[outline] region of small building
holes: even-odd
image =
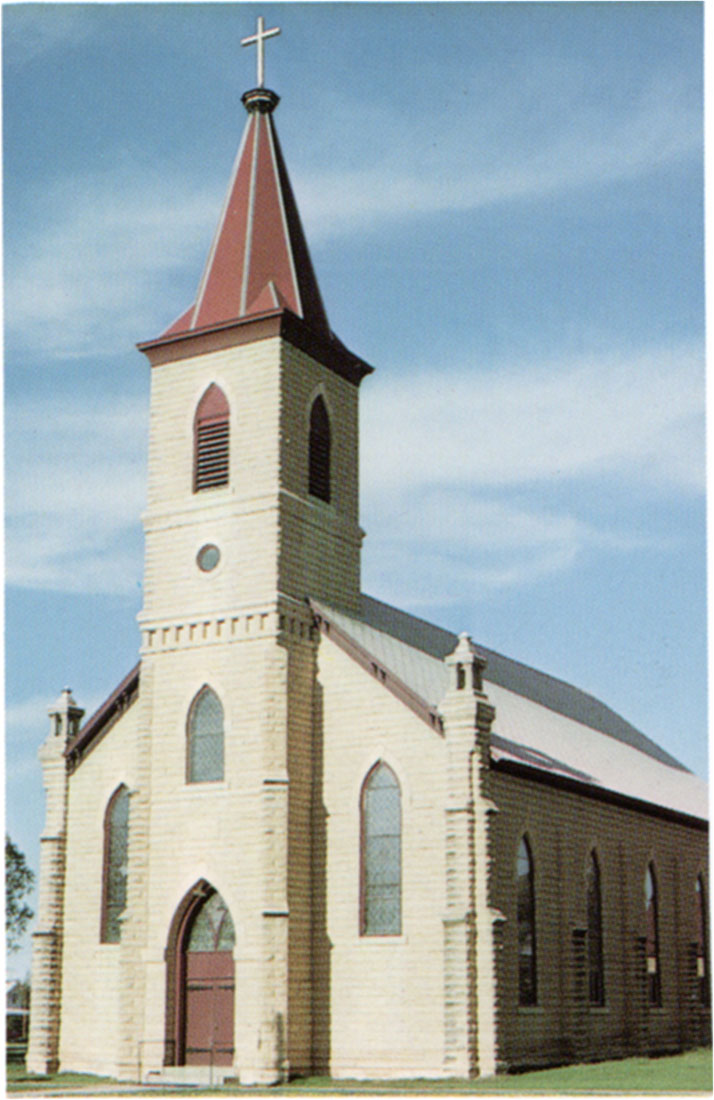
[[[27,1045],[29,1030],[30,1002],[30,989],[28,984],[17,979],[6,978],[6,1043],[8,1056],[18,1054],[24,1055]]]
[[[195,300],[164,333],[139,345],[151,368],[151,405],[140,660],[88,721],[68,688],[50,709],[51,730],[41,750],[47,800],[33,966],[33,1007],[28,1068],[109,1074],[124,1079],[197,1081],[229,1077],[261,1086],[311,1072],[346,1078],[471,1077],[521,1067],[684,1049],[706,1041],[710,1033],[708,936],[707,785],[604,704],[574,687],[361,593],[358,487],[358,390],[373,370],[330,330],[273,121],[279,97],[260,82],[243,96],[247,126]]]

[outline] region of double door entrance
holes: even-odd
[[[235,991],[233,949],[235,936],[231,917],[221,896],[214,892],[196,908],[188,920],[182,946],[183,1006],[183,1062],[187,1065],[205,1065],[228,1066],[234,1063],[234,1013]]]

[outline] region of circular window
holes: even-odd
[[[197,555],[197,563],[200,569],[205,572],[212,571],[218,565],[220,558],[220,552],[217,546],[211,544],[207,544],[200,549]]]

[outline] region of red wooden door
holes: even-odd
[[[190,952],[186,956],[185,1047],[185,1062],[191,1065],[233,1065],[234,1004],[234,967],[232,951]]]
[[[195,910],[188,923],[183,950],[183,1060],[185,1064],[228,1066],[233,1064],[234,1044],[234,995],[235,991],[233,951],[235,940],[233,924],[227,908],[220,894],[214,891]]]

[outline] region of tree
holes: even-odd
[[[7,945],[10,951],[19,950],[21,937],[34,914],[33,910],[22,900],[32,888],[35,877],[34,873],[26,864],[25,856],[6,834],[5,852],[6,886],[6,929]]]

